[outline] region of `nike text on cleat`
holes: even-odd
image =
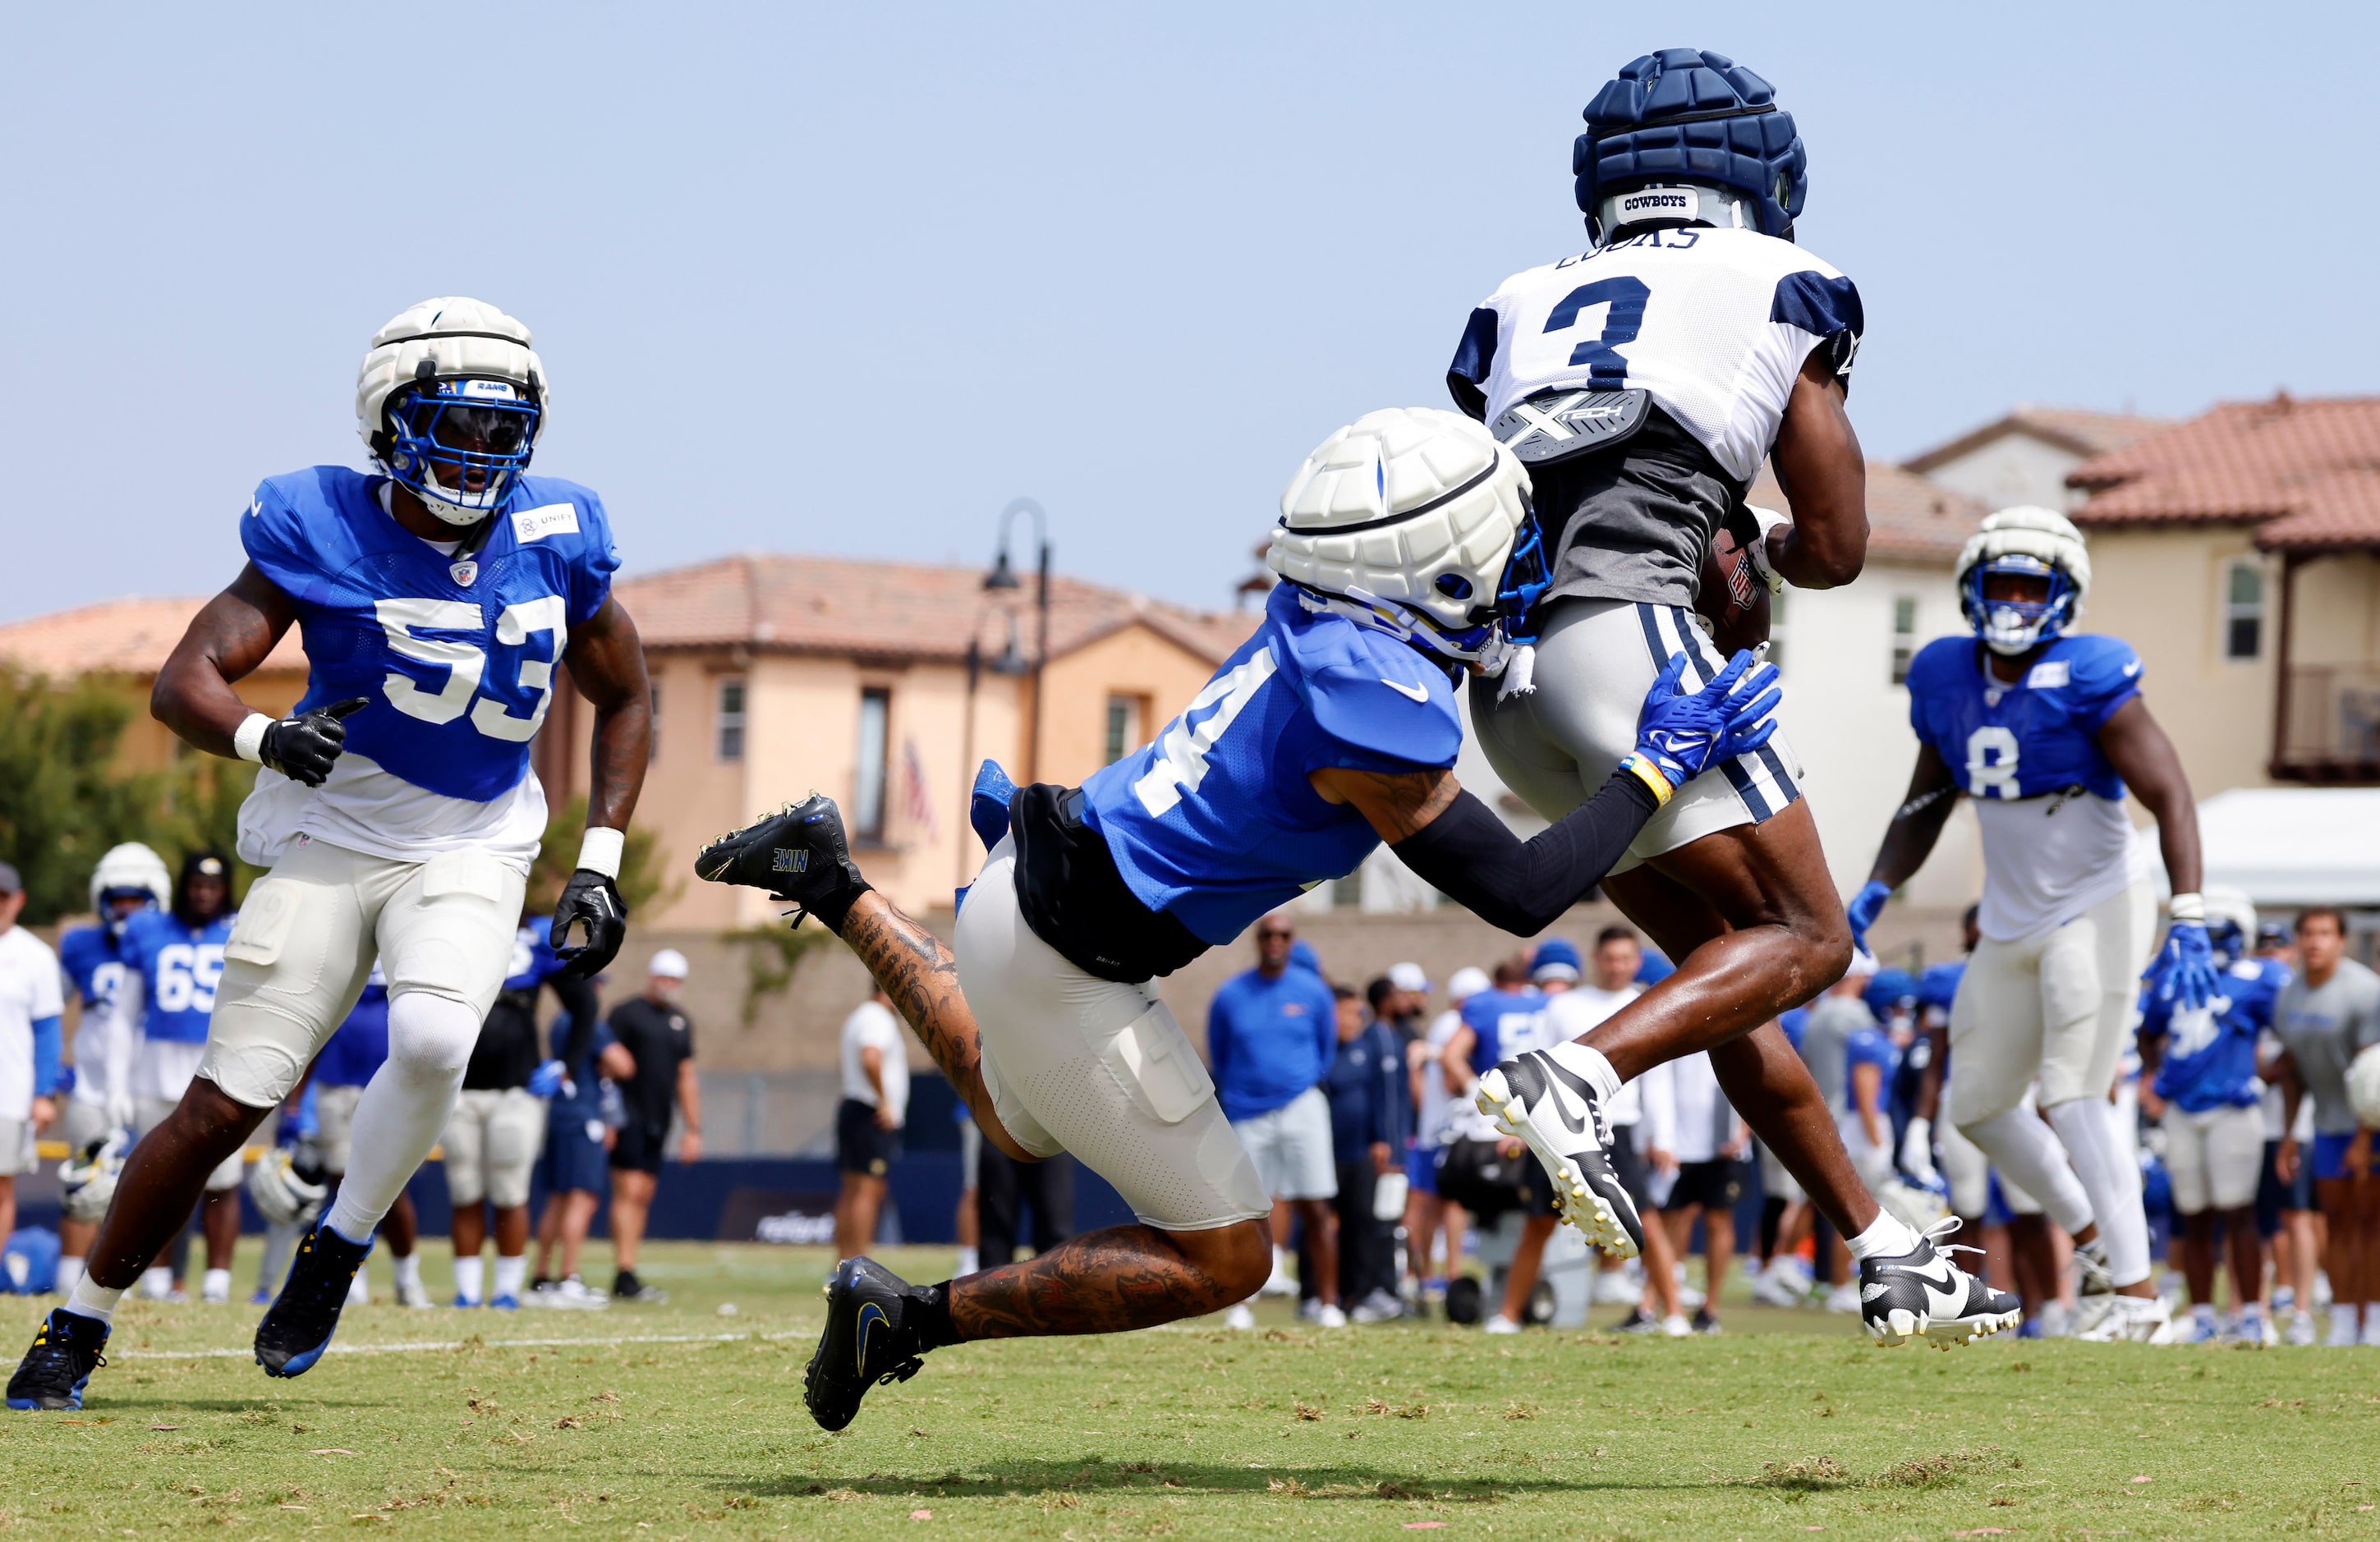
[[[866,1391],[872,1386],[914,1376],[922,1367],[914,1327],[905,1320],[912,1302],[926,1293],[864,1256],[842,1261],[830,1275],[823,1291],[828,1302],[826,1325],[805,1373],[805,1400],[815,1421],[827,1431],[840,1431],[851,1422]]]
[[[31,1345],[9,1380],[6,1393],[7,1407],[16,1410],[79,1410],[91,1373],[107,1364],[101,1351],[111,1332],[107,1323],[60,1307],[48,1313]]]
[[[1609,1132],[1592,1086],[1544,1051],[1530,1051],[1495,1066],[1479,1079],[1476,1102],[1480,1111],[1493,1117],[1505,1134],[1524,1139],[1551,1179],[1556,1205],[1564,1219],[1605,1252],[1622,1258],[1638,1256],[1644,1243],[1643,1226],[1633,1201],[1611,1171],[1605,1153]]]
[[[1961,1224],[1957,1217],[1949,1215],[1926,1229],[1916,1248],[1901,1256],[1862,1260],[1859,1307],[1864,1324],[1876,1342],[1889,1348],[1920,1338],[1943,1350],[2020,1327],[2022,1304],[2012,1293],[1998,1291],[1957,1267],[1949,1255],[1954,1250],[1979,1251],[1946,1242]]]
[[[254,1356],[269,1376],[292,1378],[310,1368],[327,1350],[354,1279],[370,1249],[370,1243],[352,1244],[331,1229],[325,1221],[319,1221],[302,1237],[283,1288],[257,1328]]]
[[[854,897],[869,887],[851,858],[840,808],[832,799],[815,794],[748,826],[716,838],[698,853],[694,867],[702,880],[758,889],[839,926]]]

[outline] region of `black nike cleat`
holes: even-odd
[[[832,798],[815,794],[747,827],[714,839],[696,856],[697,876],[706,880],[758,889],[839,924],[855,897],[870,887],[852,859],[839,807]]]
[[[356,1273],[370,1251],[371,1243],[353,1244],[331,1229],[326,1220],[317,1222],[301,1240],[280,1293],[259,1324],[254,1342],[255,1359],[270,1377],[293,1378],[310,1368],[327,1350]]]
[[[91,1372],[107,1365],[101,1351],[111,1331],[108,1323],[61,1307],[50,1311],[27,1354],[8,1381],[6,1396],[10,1410],[79,1410]]]
[[[1926,1229],[1914,1250],[1896,1257],[1870,1257],[1861,1263],[1861,1311],[1864,1324],[1877,1344],[1893,1348],[1918,1337],[1943,1350],[2018,1327],[2022,1319],[2020,1298],[1959,1269],[1948,1255],[1960,1250],[1978,1253],[1982,1250],[1943,1241],[1960,1227],[1959,1218],[1949,1215]]]
[[[805,1373],[805,1401],[816,1423],[832,1433],[850,1424],[866,1391],[873,1386],[911,1378],[923,1366],[917,1331],[906,1315],[929,1288],[912,1286],[871,1259],[862,1257],[843,1260],[831,1274],[823,1290],[828,1301],[826,1327]]]
[[[1591,1084],[1545,1051],[1530,1051],[1497,1065],[1479,1079],[1476,1103],[1481,1112],[1493,1117],[1503,1133],[1524,1139],[1553,1181],[1554,1199],[1564,1219],[1607,1254],[1625,1258],[1638,1256],[1644,1245],[1643,1224],[1633,1198],[1611,1170],[1606,1153],[1610,1138],[1609,1123]]]

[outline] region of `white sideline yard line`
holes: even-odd
[[[449,1352],[470,1347],[495,1349],[562,1347],[609,1347],[650,1343],[702,1343],[785,1340],[809,1336],[807,1331],[762,1333],[725,1333],[703,1335],[636,1335],[590,1338],[545,1338],[518,1340],[429,1342],[372,1345],[332,1344],[326,1354],[388,1354],[425,1352]],[[179,1350],[145,1349],[109,1355],[109,1361],[143,1359],[253,1358],[253,1345],[241,1347]]]

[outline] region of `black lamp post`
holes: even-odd
[[[1029,663],[1023,656],[1013,620],[1006,651],[988,666],[995,673],[1014,675],[1031,673],[1032,697],[1028,718],[1025,777],[1027,783],[1038,779],[1044,673],[1048,653],[1051,546],[1047,537],[1045,514],[1038,503],[1029,497],[1017,497],[1008,504],[1000,516],[1000,539],[994,567],[982,582],[986,591],[1016,590],[1022,587],[1009,558],[1009,538],[1016,515],[1030,514],[1038,547],[1037,591],[1038,630],[1036,651]]]

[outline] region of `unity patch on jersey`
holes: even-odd
[[[517,541],[528,542],[556,534],[577,534],[580,528],[576,506],[569,502],[515,511],[512,516]]]

